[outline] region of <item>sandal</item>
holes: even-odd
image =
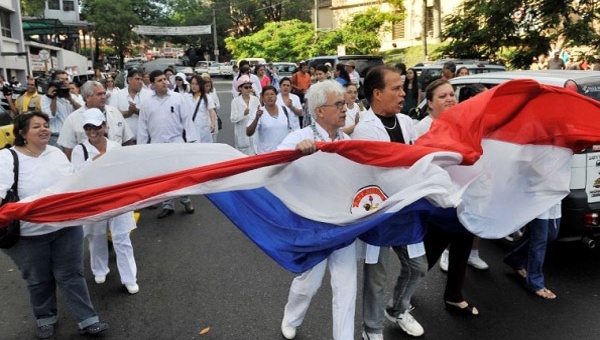
[[[527,271],[523,268],[519,268],[521,269],[516,269],[514,270],[516,275],[523,279],[526,279],[527,277]]]
[[[542,298],[551,300],[556,298],[558,296],[548,289],[544,287],[545,288],[543,288],[533,292],[538,296]]]
[[[452,313],[464,315],[469,316],[479,316],[479,312],[476,307],[472,306],[467,303],[466,307],[461,307],[457,305],[459,303],[456,303],[445,301],[445,306],[447,311]]]

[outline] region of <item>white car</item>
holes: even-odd
[[[216,77],[220,75],[220,66],[221,64],[217,62],[209,62],[209,65],[207,73],[212,77]]]
[[[220,76],[224,78],[233,76],[233,68],[231,64],[229,63],[221,63],[219,69]]]
[[[211,62],[209,61],[198,61],[195,66],[195,67],[194,71],[198,74],[208,73],[208,69]]]
[[[600,197],[597,186],[600,181],[600,144],[573,156],[572,162],[570,188],[572,192],[562,200],[562,215],[559,236],[560,241],[581,241],[590,248],[594,248],[596,244],[594,237],[600,236]],[[457,91],[462,87],[473,84],[481,84],[489,88],[513,79],[531,79],[543,84],[568,88],[594,100],[600,101],[600,77],[597,72],[577,70],[541,70],[539,71],[515,71],[484,73],[454,78],[449,81]],[[519,241],[525,230],[521,230],[506,239],[510,244]],[[425,105],[425,101],[418,105],[422,112]],[[565,114],[577,114],[577,112],[565,112]]]

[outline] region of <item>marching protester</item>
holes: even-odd
[[[280,86],[281,92],[277,96],[277,104],[284,106],[288,109],[288,117],[290,121],[290,125],[292,130],[296,130],[300,128],[300,122],[299,118],[303,116],[303,107],[299,97],[291,92],[291,81],[289,77],[285,77],[280,80]]]
[[[145,89],[143,85],[143,71],[136,69],[130,69],[127,73],[126,82],[127,86],[120,90],[114,92],[112,98],[112,105],[120,111],[133,134],[133,141],[135,144],[141,103],[150,95],[150,90]]]
[[[247,136],[252,136],[258,132],[257,141],[257,153],[261,154],[276,150],[274,149],[281,143],[291,129],[291,125],[289,117],[291,113],[284,107],[277,104],[277,91],[273,86],[268,86],[263,89],[261,96],[263,106],[258,108],[255,112],[251,112],[247,122],[246,131]]]
[[[106,116],[106,120],[108,127],[108,138],[122,145],[129,145],[133,143],[134,135],[130,129],[120,111],[114,107],[106,105],[106,92],[103,85],[100,82],[89,80],[82,86],[81,91],[86,104],[72,113],[66,118],[57,141],[69,159],[71,158],[71,153],[74,147],[85,140],[87,137],[83,128],[83,114],[87,109],[96,108],[103,112]]]
[[[36,87],[36,80],[32,77],[27,77],[27,87],[26,92],[22,94],[14,101],[14,105],[11,105],[11,110],[15,116],[16,115],[29,111],[41,111],[41,103],[42,95],[38,94]]]
[[[141,105],[139,116],[137,135],[137,144],[175,143],[196,142],[198,141],[197,131],[190,114],[192,110],[188,108],[188,102],[184,100],[181,94],[169,90],[167,78],[163,72],[159,70],[151,71],[150,79],[154,87],[152,94]],[[170,199],[162,202],[162,211],[156,216],[160,219],[174,214],[174,201]],[[195,212],[189,196],[181,196],[180,201],[184,206],[186,213],[191,214]]]
[[[214,121],[211,116],[211,122],[213,123],[211,126],[211,133],[213,142],[216,143],[217,141],[218,132],[219,128],[218,123],[219,118],[217,113],[220,108],[220,101],[216,90],[213,83],[212,79],[209,74],[203,74],[201,75],[204,86],[204,90],[208,99],[209,97],[214,105],[213,109],[215,114]]]
[[[391,321],[397,324],[408,334],[414,336],[420,336],[424,334],[424,330],[411,314],[412,309],[411,300],[413,295],[427,272],[427,261],[423,241],[414,244],[392,246],[399,259],[402,266],[394,288],[393,297],[386,307],[385,296],[390,247],[375,247],[368,245],[366,252],[364,270],[363,303],[363,340],[383,340],[384,321],[386,317]],[[369,109],[355,127],[352,135],[352,139],[375,140],[408,144],[413,144],[416,137],[412,119],[405,115],[400,113],[405,95],[402,86],[402,76],[396,68],[379,66],[371,69],[366,76],[364,84],[366,98],[371,105]],[[370,252],[375,259],[369,260]]]
[[[310,304],[311,300],[321,285],[327,268],[331,276],[332,295],[333,340],[340,340],[354,339],[354,320],[357,285],[356,247],[354,242],[342,248],[336,250],[324,260],[294,279],[291,285],[281,325],[282,336],[287,339],[294,339],[298,328],[302,323]],[[297,149],[306,154],[316,152],[315,141],[327,142],[350,139],[341,129],[345,123],[344,89],[337,81],[329,80],[314,84],[308,94],[308,101],[309,111],[314,117],[312,125],[291,133],[277,146],[277,150]]]
[[[189,101],[188,107],[192,108],[191,115],[198,134],[198,142],[203,143],[213,143],[213,138],[212,134],[217,127],[216,106],[212,96],[209,96],[206,91],[203,78],[198,75],[194,75],[190,81],[190,93],[185,94],[185,99]]]
[[[80,334],[97,334],[108,329],[108,325],[100,321],[91,301],[84,275],[83,256],[83,233],[81,225],[61,228],[47,225],[21,221],[21,236],[15,246],[1,250],[9,256],[19,269],[26,283],[30,298],[30,302],[36,322],[36,336],[41,339],[47,339],[53,337],[58,318],[57,299],[57,286],[77,322]],[[11,149],[16,151],[18,162],[18,193],[20,197],[28,197],[56,183],[71,173],[71,166],[65,154],[55,147],[48,145],[51,135],[49,120],[47,115],[38,111],[19,115],[14,123],[15,146]],[[7,149],[0,153],[0,195],[3,199],[13,184],[13,158]]]
[[[96,283],[101,284],[106,281],[106,277],[110,270],[108,266],[109,254],[107,239],[107,227],[110,231],[113,247],[116,254],[117,266],[121,278],[121,282],[130,294],[135,294],[140,290],[137,281],[137,269],[130,237],[130,233],[136,226],[133,211],[96,223],[83,225],[84,237],[88,239],[91,269]],[[90,108],[83,113],[83,126],[87,139],[73,149],[71,161],[76,169],[81,169],[111,150],[121,146],[119,143],[112,141],[105,137],[107,130],[106,117],[98,108]]]
[[[346,109],[347,107],[346,118],[346,123],[344,127],[344,132],[350,135],[352,134],[356,125],[359,121],[360,115],[361,112],[366,111],[361,102],[357,102],[358,94],[358,89],[356,85],[348,83],[345,84],[344,87],[346,91],[345,95]]]
[[[240,151],[247,155],[256,155],[255,138],[246,135],[246,130],[247,122],[250,112],[256,112],[260,106],[260,102],[258,98],[252,94],[252,83],[250,79],[247,75],[242,75],[237,81],[237,89],[241,94],[233,99],[231,103],[231,113],[230,117],[231,121],[234,125],[234,147]]]

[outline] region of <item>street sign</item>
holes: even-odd
[[[43,49],[39,51],[38,55],[42,61],[46,61],[50,59],[50,52],[47,50]]]
[[[217,56],[219,55],[219,50],[217,49],[214,50],[214,55]]]

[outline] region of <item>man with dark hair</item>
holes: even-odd
[[[42,96],[38,94],[36,87],[36,79],[31,76],[27,78],[27,84],[26,92],[20,95],[16,100],[12,106],[11,104],[11,109],[14,115],[17,115],[27,111],[37,110],[41,111],[41,100]]]
[[[137,144],[175,143],[196,142],[198,138],[197,130],[192,120],[192,108],[189,107],[188,101],[184,99],[180,93],[169,90],[167,80],[164,73],[160,70],[155,70],[150,73],[150,80],[154,87],[154,89],[147,98],[146,96],[140,105],[137,134]],[[173,200],[168,199],[162,203],[162,211],[156,216],[159,218],[164,218],[174,213],[174,205]],[[194,213],[194,208],[191,203],[189,196],[183,196],[179,198],[188,214]]]
[[[70,94],[69,90],[69,78],[67,72],[62,70],[56,70],[52,76],[52,81],[47,89],[46,94],[41,100],[41,104],[42,112],[47,113],[50,119],[51,137],[49,144],[54,146],[58,146],[57,141],[66,118],[74,111],[80,108],[81,104],[77,101],[75,97]]]
[[[408,334],[414,336],[421,336],[424,332],[423,328],[413,317],[410,313],[412,309],[410,301],[415,291],[428,269],[423,242],[409,245],[398,245],[392,247],[401,262],[401,271],[394,289],[393,297],[386,308],[385,298],[387,277],[387,270],[389,259],[389,247],[378,247],[367,245],[364,269],[363,302],[363,340],[383,340],[384,321],[386,317],[391,321],[397,324]],[[356,126],[352,135],[352,139],[373,140],[412,144],[417,137],[413,126],[412,119],[405,115],[400,113],[405,96],[401,74],[397,69],[386,66],[378,66],[371,69],[365,77],[364,84],[365,95],[371,106]]]
[[[130,69],[127,74],[126,83],[127,81],[127,86],[113,94],[114,98],[112,103],[122,114],[131,130],[133,131],[134,135],[137,134],[137,129],[140,107],[143,99],[150,95],[150,90],[144,89],[143,86],[143,71],[136,69]]]

